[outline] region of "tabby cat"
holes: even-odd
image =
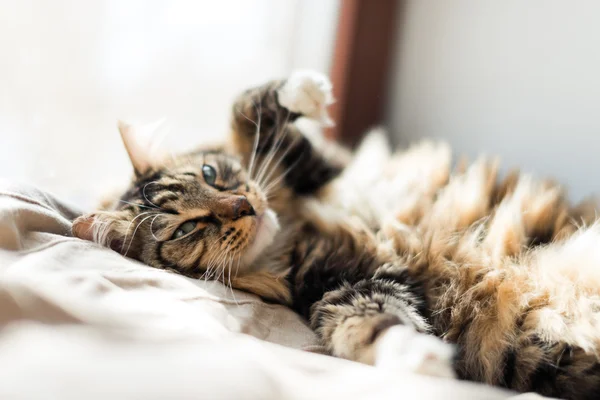
[[[577,223],[592,223],[596,215],[585,207],[570,209],[557,186],[515,174],[498,184],[496,163],[482,160],[450,176],[450,152],[445,146],[425,143],[402,154],[390,156],[377,135],[371,135],[353,159],[345,150],[301,133],[296,120],[304,116],[328,124],[326,106],[332,102],[330,81],[318,74],[302,71],[283,81],[274,81],[240,94],[233,108],[230,140],[219,146],[206,146],[176,157],[153,156],[150,143],[142,141],[136,127],[120,124],[120,132],[136,173],[128,190],[100,211],[75,219],[72,233],[81,238],[95,241],[154,267],[173,270],[191,277],[215,279],[290,307],[307,318],[332,355],[370,364],[412,359],[411,370],[451,377],[452,349],[428,332],[458,346],[454,368],[459,377],[515,389],[569,398],[595,398],[600,386],[600,364],[595,352],[599,347],[600,273],[593,268],[600,260],[594,248],[600,236],[597,226],[578,231]]]

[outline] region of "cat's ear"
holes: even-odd
[[[124,243],[130,224],[130,216],[128,212],[124,211],[116,211],[112,212],[106,211],[101,211],[90,214],[83,215],[75,219],[72,226],[72,233],[75,237],[100,244],[122,253],[124,249]]]
[[[124,145],[136,174],[140,175],[147,171],[161,159],[165,156],[159,149],[159,145],[164,135],[160,135],[159,129],[165,120],[163,119],[154,123],[145,125],[133,125],[122,121],[118,121],[118,128]]]

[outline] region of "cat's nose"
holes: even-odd
[[[255,210],[245,196],[238,196],[233,204],[233,216],[234,214],[233,220],[241,218],[245,216],[250,216],[255,215]]]

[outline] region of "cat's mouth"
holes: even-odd
[[[270,245],[272,244],[275,238],[275,234],[279,231],[280,227],[276,214],[271,209],[267,209],[265,212],[255,217],[255,233],[253,238],[250,242],[242,259],[244,266],[252,267],[251,263],[255,261],[258,256]]]

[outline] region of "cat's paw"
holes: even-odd
[[[332,85],[328,77],[320,73],[313,71],[297,71],[292,74],[278,91],[278,100],[280,105],[293,112],[297,113],[315,120],[326,126],[331,126],[333,123],[326,110],[327,106],[333,103]]]
[[[406,325],[396,325],[386,330],[376,344],[375,353],[375,366],[383,368],[394,369],[425,375],[448,378],[456,378],[453,366],[453,360],[455,352],[454,347],[434,336],[421,333]]]

